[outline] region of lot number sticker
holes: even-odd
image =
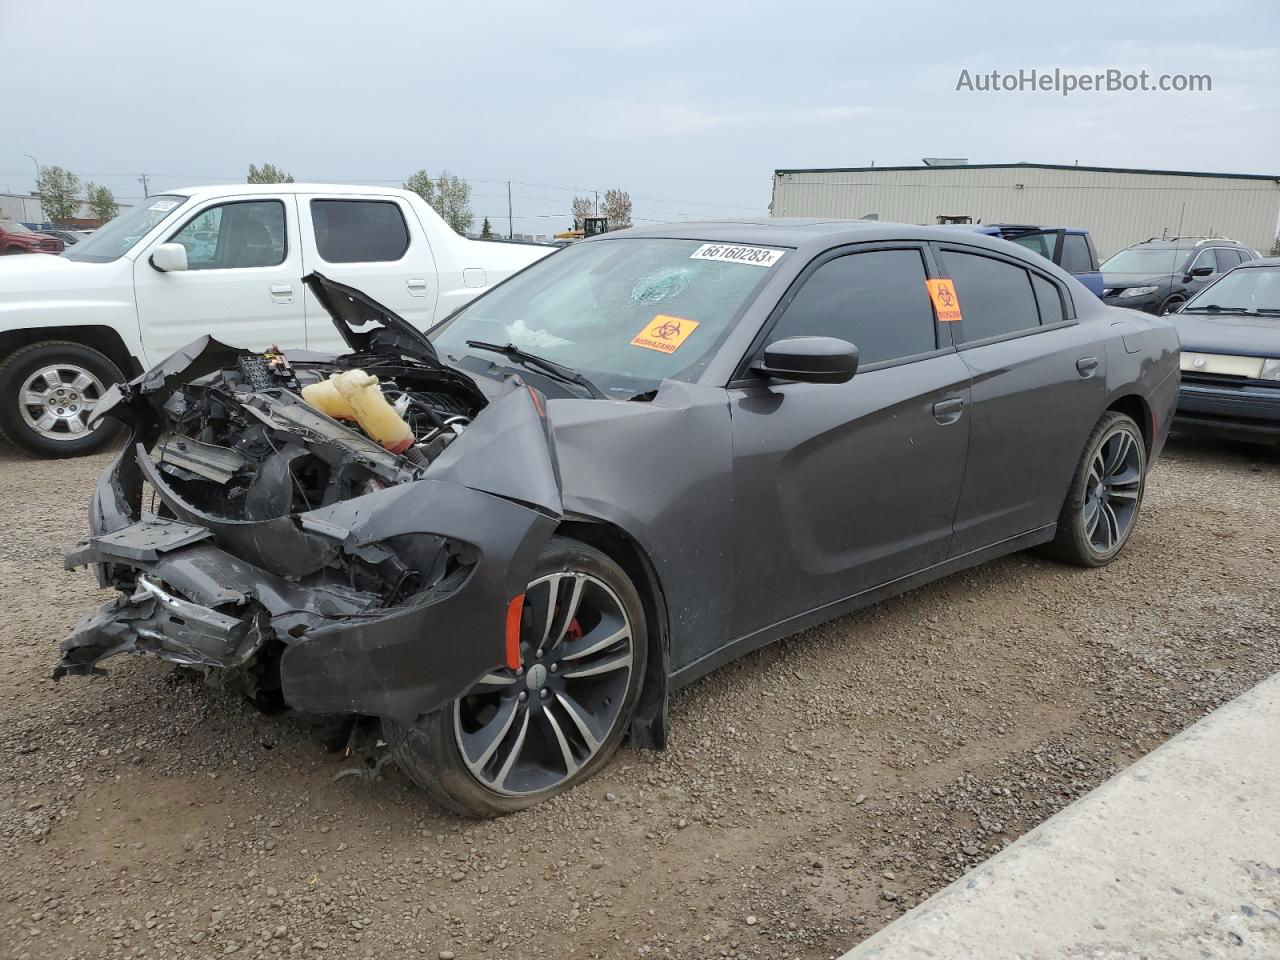
[[[960,305],[951,279],[927,279],[926,284],[935,309],[940,322],[958,322],[962,320]]]
[[[746,264],[768,268],[778,261],[786,251],[784,250],[750,246],[742,246],[708,243],[701,246],[691,254],[690,259],[695,259]]]
[[[674,353],[700,324],[696,321],[673,316],[658,314],[630,341],[631,345],[654,350],[668,354]]]

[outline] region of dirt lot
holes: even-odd
[[[736,663],[679,694],[672,706],[673,744],[665,754],[627,750],[593,783],[540,808],[496,822],[466,822],[439,812],[392,767],[377,781],[334,775],[351,766],[293,720],[260,716],[233,696],[184,680],[161,664],[116,660],[107,679],[49,681],[56,646],[76,619],[101,601],[90,574],[61,572],[61,555],[81,534],[90,486],[106,459],[38,463],[0,449],[0,579],[5,615],[0,633],[0,956],[27,958],[273,956],[402,958],[681,957],[827,957],[839,954],[1172,734],[1280,667],[1279,457],[1225,445],[1178,442],[1156,468],[1136,536],[1121,559],[1102,572],[1069,569],[1027,554],[1008,558],[814,630]]]

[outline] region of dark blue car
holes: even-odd
[[[1025,247],[1056,264],[1072,275],[1097,296],[1103,296],[1103,280],[1096,251],[1089,232],[1082,228],[1053,227],[1032,225],[994,224],[959,224],[957,228],[1005,239]]]

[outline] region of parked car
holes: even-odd
[[[1103,296],[1103,283],[1098,259],[1091,235],[1083,228],[1052,227],[1014,224],[975,224],[959,226],[955,228],[1000,237],[1025,247],[1063,268],[1099,297]]]
[[[204,332],[258,350],[272,345],[325,351],[344,348],[326,315],[299,283],[303,275],[314,268],[359,285],[419,328],[427,328],[487,288],[551,251],[553,247],[468,240],[453,232],[424,200],[408,191],[372,187],[274,184],[195,187],[157,196],[129,209],[57,258],[17,258],[0,262],[0,427],[12,442],[39,456],[73,456],[97,450],[112,438],[88,426],[87,415],[111,383],[136,375]]]
[[[1103,301],[1109,304],[1161,315],[1171,312],[1218,277],[1241,263],[1256,259],[1259,255],[1256,251],[1236,241],[1224,238],[1177,237],[1166,239],[1152,239],[1131,245],[1102,263],[1103,281]]]
[[[135,651],[211,671],[264,701],[314,713],[376,715],[404,771],[451,809],[486,817],[525,807],[591,777],[629,733],[635,744],[664,744],[667,693],[741,654],[830,618],[1000,555],[1043,544],[1067,562],[1094,567],[1112,561],[1134,531],[1149,466],[1162,450],[1177,398],[1178,338],[1167,320],[1109,308],[1053,263],[999,240],[937,228],[872,222],[771,221],[671,225],[606,234],[564,248],[459,310],[427,335],[357,289],[311,273],[305,281],[351,351],[330,361],[260,355],[201,339],[99,403],[98,412],[128,423],[134,435],[99,484],[90,512],[90,537],[67,562],[97,564],[100,582],[119,593],[64,641],[57,673],[91,674],[105,657]],[[142,512],[144,481],[157,498],[161,516]]]
[[[83,237],[78,231],[68,230],[57,228],[46,228],[39,231],[43,234],[54,237],[62,241],[64,246],[70,246],[80,241]]]
[[[65,244],[60,238],[41,232],[37,232],[16,221],[0,219],[0,254],[47,253],[57,254],[64,250]]]
[[[1193,297],[1170,318],[1178,330],[1182,344],[1181,360],[1182,378],[1174,427],[1199,432],[1206,432],[1271,444],[1280,443],[1280,258],[1256,259],[1237,267]]]

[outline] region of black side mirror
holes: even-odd
[[[851,379],[857,371],[859,360],[857,346],[846,341],[829,337],[812,336],[781,339],[766,346],[762,357],[752,367],[753,371],[769,378],[800,382],[823,383],[844,383]]]
[[[1214,268],[1207,266],[1201,266],[1193,268],[1189,273],[1187,277],[1204,277],[1212,275],[1214,272]]]

